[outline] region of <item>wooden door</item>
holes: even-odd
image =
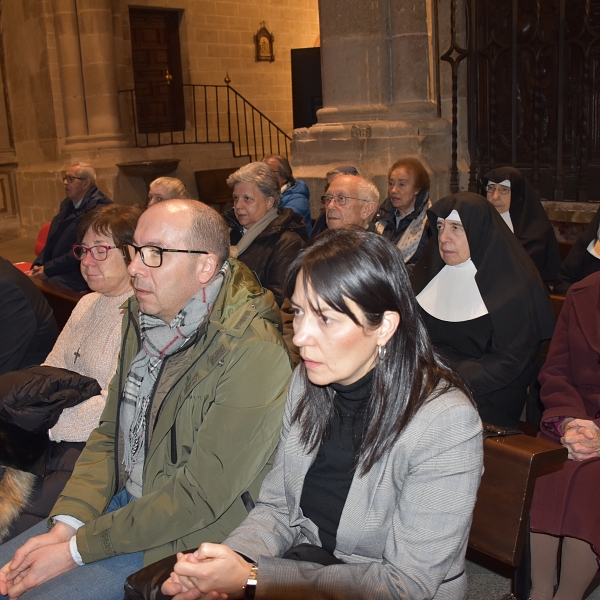
[[[136,105],[138,120],[138,129],[140,133],[156,133],[185,130],[185,123],[181,59],[179,37],[179,13],[176,11],[129,8]]]

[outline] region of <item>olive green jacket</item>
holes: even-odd
[[[281,319],[272,293],[262,288],[246,266],[230,259],[230,267],[208,322],[189,343],[164,361],[157,382],[150,411],[143,477],[143,495],[117,511],[103,514],[112,497],[124,488],[125,478],[122,469],[122,433],[119,426],[121,395],[129,367],[139,348],[137,300],[131,298],[122,323],[123,338],[119,367],[110,385],[106,406],[97,429],[93,431],[78,461],[73,474],[49,516],[70,515],[86,523],[76,532],[77,547],[85,564],[120,554],[144,551],[144,563],[148,564],[176,552],[194,549],[204,541],[221,542],[245,518],[247,511],[241,496],[246,491],[256,498],[279,438],[287,388],[291,373],[289,356],[279,332]]]

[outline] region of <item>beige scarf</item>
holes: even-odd
[[[236,246],[230,246],[230,257],[235,258],[241,255],[278,215],[277,207],[271,207],[261,219],[249,228],[239,241]]]

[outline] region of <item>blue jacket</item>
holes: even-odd
[[[294,185],[289,187],[282,193],[280,201],[280,206],[290,208],[305,218],[308,233],[310,234],[312,229],[312,224],[310,206],[310,193],[307,185],[301,180],[297,180]]]

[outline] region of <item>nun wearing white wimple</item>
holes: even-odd
[[[518,422],[526,399],[532,363],[542,343],[553,335],[554,320],[548,292],[533,263],[517,239],[505,225],[495,208],[481,196],[466,191],[440,199],[428,212],[432,236],[411,277],[413,288],[430,336],[437,350],[465,380],[473,391],[482,420],[500,426],[514,427]]]
[[[560,264],[560,254],[557,239],[551,222],[542,204],[538,193],[518,169],[507,166],[494,169],[489,172],[481,179],[486,192],[488,201],[492,204],[515,235],[534,263],[544,281],[549,284],[553,283],[556,278]]]

